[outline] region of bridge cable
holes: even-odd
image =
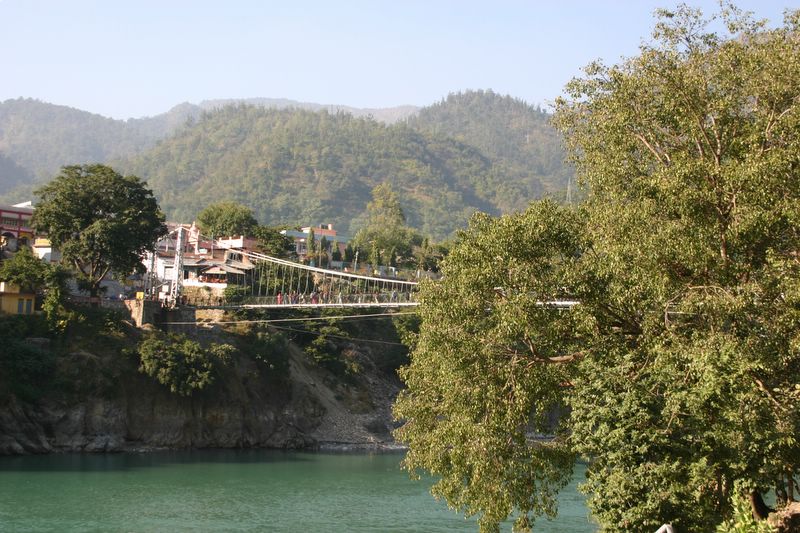
[[[307,317],[295,318],[273,319],[261,319],[218,321],[205,322],[197,321],[185,321],[165,322],[159,323],[163,325],[214,325],[218,324],[225,325],[253,323],[258,323],[267,324],[289,322],[319,321],[328,320],[355,319],[386,317],[392,317],[404,315],[416,315],[416,312],[398,312],[396,313],[385,313],[352,315],[346,315],[342,316],[336,315],[324,317]]]

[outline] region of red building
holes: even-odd
[[[0,205],[0,236],[2,240],[1,244],[13,251],[19,245],[25,245],[32,244],[34,235],[34,231],[31,224],[31,220],[34,210],[29,202],[12,206]]]

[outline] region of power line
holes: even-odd
[[[287,318],[281,319],[267,319],[245,320],[216,321],[210,322],[187,321],[181,322],[163,322],[162,325],[199,325],[222,324],[236,324],[257,323],[268,324],[288,322],[318,321],[327,320],[357,319],[383,317],[391,317],[405,315],[412,315],[417,314],[414,312],[400,312],[396,313],[388,313],[370,314],[320,317]]]
[[[348,340],[351,341],[368,342],[386,345],[401,346],[407,347],[405,344],[401,343],[371,339],[360,338],[326,333],[315,331],[304,330],[280,326],[272,326],[276,329],[301,333],[320,335]]]

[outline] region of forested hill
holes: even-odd
[[[15,99],[0,102],[0,154],[35,179],[44,180],[51,178],[64,164],[103,162],[115,157],[132,155],[152,146],[159,139],[165,136],[177,125],[187,120],[178,107],[176,113],[172,112],[150,118],[126,121],[116,120],[65,106],[55,105],[31,99]],[[4,192],[15,185],[5,172],[0,171],[0,192]]]
[[[409,126],[425,133],[448,136],[477,148],[495,163],[498,173],[507,176],[508,180],[495,196],[495,203],[502,211],[519,210],[533,198],[544,195],[563,196],[573,169],[565,163],[560,137],[549,123],[550,114],[519,99],[500,95],[489,90],[463,92],[451,94],[440,102],[420,110],[418,114],[408,119]]]
[[[209,111],[232,105],[246,104],[260,107],[280,109],[300,109],[314,111],[327,111],[331,113],[345,112],[357,117],[371,117],[377,121],[392,124],[412,116],[418,112],[419,108],[415,106],[406,105],[387,108],[359,108],[345,105],[323,104],[308,102],[303,102],[281,98],[260,98],[203,100],[198,104],[199,108]]]
[[[34,178],[30,172],[16,164],[13,160],[0,153],[0,191],[25,185],[33,181]]]
[[[152,186],[169,219],[191,220],[209,203],[224,199],[234,200],[250,206],[261,223],[305,224],[331,221],[344,232],[353,232],[352,220],[364,212],[374,186],[389,181],[399,194],[410,223],[424,232],[442,238],[462,226],[474,210],[498,212],[491,198],[503,176],[495,176],[492,162],[476,149],[448,138],[423,134],[401,124],[392,126],[342,113],[268,109],[250,106],[231,106],[203,115],[198,121],[139,157],[113,163],[123,171],[141,176]]]
[[[171,135],[188,122],[198,118],[204,113],[232,104],[249,103],[260,107],[342,111],[358,116],[369,116],[388,123],[393,123],[417,112],[418,107],[404,106],[382,109],[369,109],[302,102],[285,99],[258,98],[242,100],[206,100],[198,104],[184,103],[175,106],[167,112],[150,117],[125,120],[117,120],[66,106],[52,104],[29,98],[19,98],[0,102],[0,195],[20,186],[28,185],[24,190],[29,191],[33,182],[48,181],[63,165],[80,163],[101,162],[137,154],[151,147],[159,140]]]
[[[300,224],[334,222],[344,231],[353,232],[376,184],[389,180],[399,193],[411,225],[439,238],[452,235],[476,208],[493,214],[522,209],[533,199],[548,195],[562,198],[571,169],[563,164],[563,152],[557,134],[548,124],[549,114],[518,99],[482,90],[449,95],[437,104],[418,110],[406,107],[384,109],[383,122],[365,118],[328,106],[273,99],[252,99],[252,105],[228,105],[222,100],[180,104],[162,115],[123,121],[30,99],[10,100],[0,103],[0,203],[13,203],[31,199],[33,189],[54,176],[62,165],[95,162],[110,163],[149,180],[169,218],[190,220],[212,200],[233,199],[252,207],[261,222]]]

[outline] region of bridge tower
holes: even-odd
[[[168,301],[169,305],[173,306],[177,305],[181,292],[183,280],[184,227],[178,226],[177,233],[176,248],[173,266],[172,278],[170,286],[170,293]]]

